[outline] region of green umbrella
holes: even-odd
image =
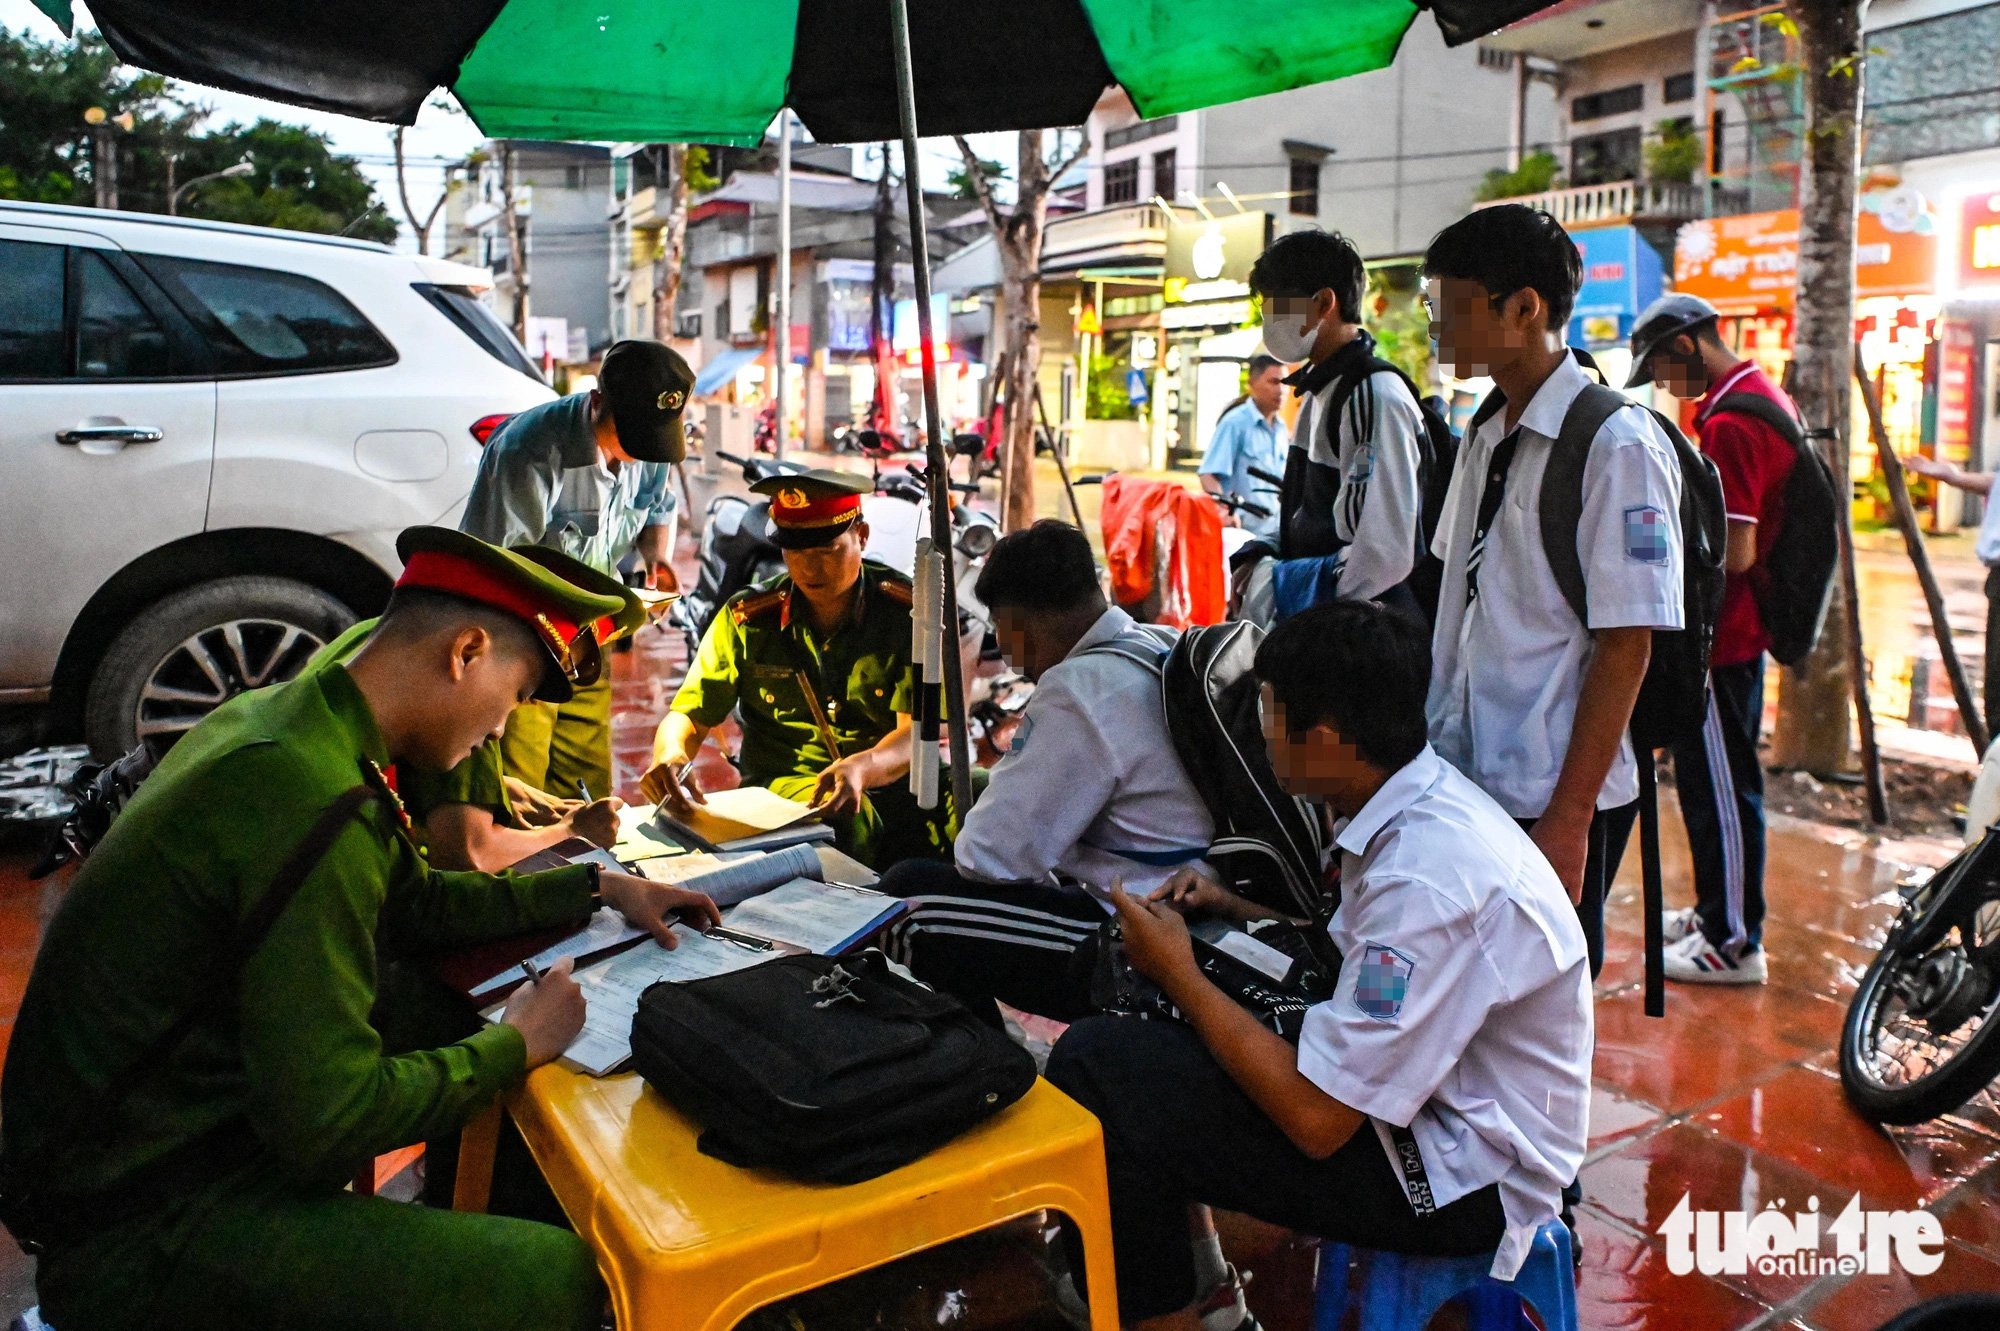
[[[1431,8],[1449,44],[1466,43],[1551,4],[1552,0],[1327,0],[1256,14],[1237,0],[739,0],[720,6],[653,0],[354,0],[93,0],[90,11],[111,48],[126,62],[191,81],[362,117],[409,124],[434,90],[447,86],[484,132],[495,137],[758,144],[780,109],[789,106],[821,143],[902,139],[926,409],[933,545],[942,553],[943,713],[950,718],[952,786],[960,814],[970,807],[970,751],[955,630],[956,614],[945,444],[937,390],[918,137],[1080,124],[1114,81],[1148,118],[1341,78],[1387,66],[1421,8]],[[71,0],[35,0],[67,32],[73,24]],[[927,727],[933,734],[937,708],[926,706]]]

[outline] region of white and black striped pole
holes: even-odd
[[[942,562],[930,537],[918,538],[913,568],[913,686],[910,787],[920,808],[936,809],[940,793],[939,743],[943,713],[942,694],[943,635]]]

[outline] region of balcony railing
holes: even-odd
[[[1623,181],[1550,190],[1537,194],[1488,202],[1526,204],[1546,211],[1565,227],[1615,222],[1639,218],[1687,220],[1704,216],[1702,187],[1688,183]]]
[[[1152,204],[1118,205],[1096,211],[1049,219],[1045,234],[1043,253],[1046,259],[1100,251],[1163,252],[1166,235],[1164,219]]]

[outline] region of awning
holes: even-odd
[[[693,393],[698,397],[707,396],[723,388],[743,366],[755,360],[763,350],[761,346],[731,347],[721,352],[698,371]]]

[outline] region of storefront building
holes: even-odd
[[[1223,412],[1242,394],[1243,374],[1262,342],[1248,282],[1251,268],[1270,242],[1274,219],[1260,210],[1224,216],[1178,221],[1167,230],[1158,339],[1153,348],[1159,359],[1151,387],[1154,455],[1163,466],[1191,467],[1199,461]]]

